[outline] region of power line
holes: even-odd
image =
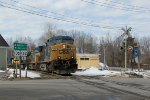
[[[63,14],[55,13],[57,11],[53,12],[55,11],[50,11],[38,8],[39,7],[36,7],[29,5],[21,3],[20,2],[15,0],[10,0],[17,3],[18,4],[19,4],[29,7],[40,10],[40,11],[47,12],[57,15],[63,16],[64,17],[68,17],[72,19],[80,20],[81,22],[81,19],[75,17],[67,16]],[[85,21],[86,21],[86,20],[85,19]]]
[[[58,11],[53,12],[55,11],[50,11],[38,8],[39,7],[36,7],[22,3],[19,3],[21,2],[14,0],[10,0],[17,3],[18,4],[19,4],[29,7],[40,10],[40,11],[47,12],[57,15],[59,15],[65,17],[69,17],[70,19],[74,19],[80,21],[82,20],[80,19],[76,17],[67,16],[63,14],[56,13],[54,13]],[[118,24],[121,25],[129,25],[129,24]],[[101,24],[105,25],[103,24],[107,25],[109,24],[103,23]],[[131,24],[130,25],[134,25],[135,24]],[[121,27],[117,27],[115,28],[119,28]],[[30,3],[32,2],[27,2]],[[88,20],[83,20],[86,21]],[[82,22],[83,22],[84,21],[82,21]],[[90,21],[90,23],[91,23],[91,22]],[[98,24],[98,23],[97,22],[97,24]],[[136,23],[136,25],[137,25],[137,24]],[[110,26],[109,25],[109,27],[110,27]]]
[[[108,29],[114,29],[115,28],[119,29],[122,27],[114,27],[108,26],[104,25],[106,26],[95,24],[90,24],[86,22],[81,21],[83,22],[79,21],[81,22],[78,21],[78,22],[74,20],[69,20],[63,19],[60,17],[53,16],[43,15],[43,13],[42,13],[38,11],[39,12],[35,11],[33,11],[32,12],[37,13],[38,13],[38,16],[40,13],[40,17],[41,16],[45,17],[44,16],[48,18],[48,17],[52,19],[58,20],[62,21],[67,22],[78,24],[80,24],[93,27],[98,27]],[[39,8],[28,5],[26,6],[29,6],[36,9],[36,8],[43,11],[47,11],[48,10],[39,9]],[[20,7],[18,7],[22,9],[31,11],[32,10],[24,8]],[[5,5],[6,4],[8,4],[10,6],[14,6],[16,5],[12,5],[5,2]],[[130,25],[128,24],[118,24],[121,25]],[[136,24],[130,24],[133,25],[138,25]],[[2,2],[0,1],[2,3],[4,3],[4,2]],[[66,16],[64,15],[63,15],[64,17]],[[31,13],[31,12],[27,12],[30,13]],[[15,0],[15,2],[16,2],[16,1]],[[25,5],[25,4],[24,3],[24,5]],[[56,14],[57,14],[57,13],[56,12]],[[54,18],[52,18],[52,17],[53,17]],[[72,19],[73,19],[73,18],[72,17]],[[36,14],[36,15],[37,15],[37,14]]]
[[[135,8],[143,9],[148,10],[146,9],[150,10],[150,8],[139,6],[135,5],[131,5],[119,2],[109,0],[105,0],[107,1],[115,4],[120,4],[125,6],[129,6]],[[94,0],[94,1],[95,1],[96,0]]]
[[[60,16],[69,18],[69,20],[71,19],[71,20],[77,20],[78,21],[84,22],[88,20],[84,20],[84,21],[82,21],[81,19],[75,17],[67,16],[63,14],[55,13],[56,11],[55,12],[54,11],[49,11],[44,9],[41,9],[37,7],[31,6],[31,5],[28,5],[23,3],[20,3],[19,1],[16,1],[16,0],[11,0],[11,2],[15,2],[17,4],[21,5],[21,8],[23,5],[27,7],[33,8],[36,11],[38,10],[38,11],[42,11],[42,13],[40,12],[41,14],[47,13],[47,12],[56,15],[56,16],[59,15],[59,18]],[[105,27],[106,25],[109,25],[105,23],[100,23],[104,25],[105,24]],[[120,25],[122,26],[122,25],[129,25],[129,24],[119,24]],[[130,24],[130,25],[137,25],[137,24]],[[106,0],[106,1],[109,1],[109,0]],[[28,2],[28,3],[31,3],[31,2]],[[120,28],[120,27],[117,27],[117,28]],[[112,1],[113,2],[113,1]],[[89,21],[88,21],[89,22]],[[91,22],[90,22],[91,23]],[[95,23],[96,24],[96,23]],[[97,23],[98,24],[98,23]],[[118,24],[117,24],[118,25]],[[110,26],[109,26],[110,27]]]
[[[148,10],[144,10],[143,8],[143,10],[136,8],[134,8],[131,6],[132,7],[128,6],[130,7],[124,6],[113,4],[106,3],[94,0],[91,1],[87,0],[81,0],[81,1],[92,4],[98,5],[104,7],[113,8],[121,10],[129,11],[136,12],[148,12],[146,13],[150,12],[150,10],[146,9]]]
[[[35,6],[27,5],[27,4],[20,3],[19,1],[16,1],[16,0],[10,0],[19,3],[19,4],[25,5],[25,6],[28,6],[28,7],[35,8],[35,9],[38,9],[42,11],[51,13],[56,15],[59,15],[64,17],[68,17],[72,19],[76,19],[81,21],[82,20],[76,17],[67,16],[63,14],[59,14],[59,13],[54,13],[58,11],[48,11],[48,10],[41,9],[37,7],[34,7]],[[142,6],[130,5],[129,4],[121,3],[121,2],[111,1],[111,0],[105,0],[110,2],[118,4],[125,5],[125,6],[131,6],[131,7],[142,8],[146,10],[146,9],[149,9],[150,10],[149,8],[143,7]],[[137,23],[136,24],[127,24],[127,23],[121,23],[121,24],[119,24],[120,25],[126,26],[126,25],[143,25],[143,24],[149,24],[149,23],[141,23],[140,24],[139,23],[137,24]],[[108,25],[108,23],[107,24],[106,23],[102,23],[103,25]],[[93,0],[94,1],[100,2],[101,1]],[[28,3],[31,3],[31,2],[28,2]],[[87,21],[87,20],[84,20],[84,21]],[[117,28],[120,28],[120,27],[117,27]],[[118,25],[118,24],[117,24]]]
[[[113,4],[109,4],[109,3],[102,2],[95,0],[90,0],[92,1],[86,0],[80,0],[82,1],[93,4],[100,5],[101,3],[101,6],[107,7],[116,8],[122,10],[131,10],[137,12],[141,11],[140,9],[134,8],[134,10],[132,6],[126,7],[128,6],[115,5],[118,3]],[[107,0],[107,1],[108,1],[109,0]]]
[[[96,3],[98,2],[94,2],[85,0],[80,0],[87,3],[93,4],[104,7],[109,8],[113,8],[121,10],[130,11],[132,10],[127,10],[127,8],[125,8],[121,7],[121,8],[116,6],[116,5],[109,4],[100,2]],[[138,12],[140,11],[135,11],[134,9],[134,12]]]
[[[2,2],[0,1],[1,2],[0,6],[6,7],[12,9],[24,12],[36,15],[44,17],[53,19],[63,21],[72,23],[85,25],[88,26],[96,27],[110,29],[115,29],[110,26],[102,26],[95,24],[91,24],[83,22],[81,22],[73,20],[69,20],[63,19],[59,17],[57,17],[46,15],[41,14],[41,12],[33,11],[30,10],[22,7],[17,7],[17,9],[14,5],[6,3],[7,2]],[[8,5],[3,5],[6,4]],[[119,26],[118,28],[120,28]]]
[[[29,7],[37,9],[44,12],[48,12],[53,14],[58,15],[65,17],[67,17],[71,19],[74,19],[80,21],[82,20],[80,19],[76,17],[67,16],[63,14],[55,13],[57,11],[53,12],[55,11],[50,11],[38,8],[39,7],[36,7],[22,3],[19,3],[21,2],[14,0],[10,0],[17,3],[18,4],[19,4]],[[106,23],[102,23],[104,26],[104,24],[107,25]],[[125,24],[119,24],[122,25],[127,25]],[[30,3],[32,2],[27,2]],[[87,21],[87,20],[83,20],[86,21]],[[119,28],[121,27],[116,27]],[[82,21],[82,22],[83,22],[84,21]],[[90,22],[90,23],[91,23],[92,22]],[[89,22],[89,21],[88,21],[88,22]]]

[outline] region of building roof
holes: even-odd
[[[8,43],[7,43],[3,37],[2,37],[0,33],[0,47],[9,47]]]

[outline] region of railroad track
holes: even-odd
[[[78,81],[84,83],[88,85],[91,85],[100,89],[102,89],[110,91],[110,92],[122,95],[131,95],[137,97],[138,97],[142,100],[150,100],[150,96],[147,96],[136,93],[129,91],[121,89],[106,85],[105,83],[100,83],[87,80],[83,79],[79,79]]]
[[[91,85],[97,88],[106,90],[111,92],[114,93],[122,95],[127,95],[138,96],[138,97],[142,99],[140,100],[150,100],[150,96],[147,96],[143,95],[133,92],[122,89],[117,88],[115,87],[109,86],[105,83],[108,83],[106,82],[111,83],[122,86],[126,86],[127,88],[134,87],[132,88],[137,88],[143,90],[150,91],[150,89],[149,88],[141,87],[143,85],[139,86],[139,84],[130,84],[121,82],[113,81],[106,80],[101,77],[97,76],[92,77],[90,76],[82,76],[70,75],[72,74],[68,75],[60,75],[52,73],[42,72],[40,72],[41,74],[42,79],[71,79],[85,84],[90,85]],[[103,83],[102,83],[91,81],[91,79],[94,79],[103,81]]]
[[[41,79],[71,79],[75,80],[88,79],[101,79],[101,77],[97,76],[79,76],[70,74],[62,75],[57,74],[53,73],[49,73],[41,71],[38,72],[41,73]]]
[[[120,82],[109,80],[101,79],[102,81],[116,84],[118,85],[131,87],[136,88],[143,90],[150,91],[150,88],[148,87],[142,87],[144,86],[139,84],[133,83],[126,83]]]
[[[84,79],[95,79],[100,80],[106,82],[113,83],[118,85],[131,87],[136,88],[143,90],[150,91],[150,88],[146,87],[142,87],[142,85],[134,83],[135,84],[131,83],[127,83],[119,82],[111,80],[107,80],[99,76],[82,76],[70,75],[66,75],[64,76],[56,74],[49,73],[47,74],[50,78],[51,75],[51,78],[55,78],[60,79],[58,78],[62,79],[60,78],[71,79],[75,79],[79,80]]]
[[[63,75],[59,75],[54,73],[49,73],[40,71],[41,75],[41,79],[77,79],[78,77],[79,76],[75,76],[70,74]]]
[[[39,71],[41,74],[41,79],[70,79],[80,82],[84,83],[88,85],[91,85],[97,88],[106,90],[111,92],[114,93],[122,95],[126,94],[129,95],[137,96],[141,98],[141,100],[150,100],[150,97],[148,96],[143,95],[133,92],[125,90],[110,86],[107,85],[106,82],[113,83],[118,85],[125,86],[128,88],[133,87],[133,88],[137,88],[143,90],[150,91],[150,89],[148,88],[142,87],[137,84],[131,84],[120,82],[108,80],[106,80],[101,77],[97,76],[93,77],[87,76],[83,76],[67,75],[60,75],[52,73],[50,73]],[[90,80],[93,79],[95,79],[100,80],[105,82],[98,83],[100,82],[95,82]]]

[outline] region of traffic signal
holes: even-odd
[[[120,48],[121,51],[125,50],[125,42],[122,42],[122,44]]]
[[[124,47],[120,47],[121,52],[123,49],[124,51]]]

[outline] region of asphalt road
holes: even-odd
[[[6,72],[0,72],[0,79],[2,79],[6,74]]]
[[[104,88],[104,86],[107,87],[103,81],[99,81],[96,83],[100,83],[99,86],[98,86],[94,84],[87,84],[85,79],[82,83],[82,81],[66,79],[52,79],[50,80],[35,80],[9,81],[0,81],[0,100],[149,100],[147,99],[143,99],[143,97],[142,97],[128,93],[116,90]]]

